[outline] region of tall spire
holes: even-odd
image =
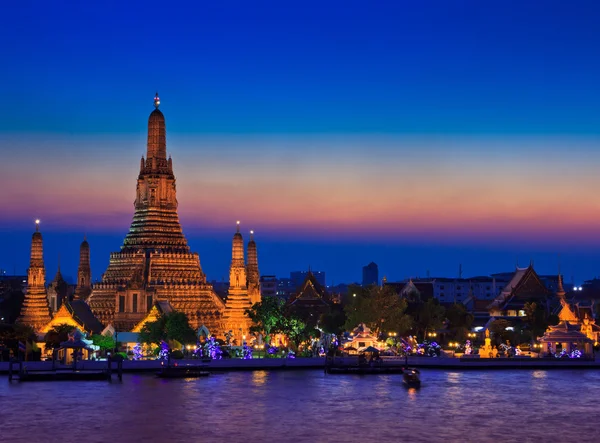
[[[558,273],[557,280],[558,278],[556,295],[561,298],[564,298],[566,293],[563,287],[562,277],[561,273],[560,264],[560,256],[559,254],[558,263]]]
[[[147,155],[146,160],[150,164],[147,166],[151,166],[154,158],[154,170],[156,166],[160,166],[160,160],[167,160],[166,151],[166,128],[164,115],[158,108],[160,104],[160,100],[157,93],[154,99],[154,104],[155,110],[150,113],[148,124]]]
[[[242,236],[240,232],[240,223],[241,222],[237,221],[236,226],[236,232],[233,237],[232,248],[232,260],[231,267],[238,266],[244,266],[244,249],[243,240]]]
[[[257,250],[256,243],[254,239],[254,231],[250,230],[250,240],[248,244],[247,255],[247,278],[248,294],[253,305],[261,301],[260,290],[260,277],[258,263]]]
[[[32,236],[30,260],[30,266],[28,270],[27,290],[18,322],[32,326],[37,331],[41,330],[51,319],[45,285],[45,270],[43,258],[43,242],[42,235],[39,230],[40,221],[36,219],[36,230]]]
[[[90,255],[90,248],[85,235],[80,247],[80,257],[77,278],[77,285],[74,297],[76,299],[87,299],[91,292],[91,278]]]

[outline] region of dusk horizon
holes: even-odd
[[[591,18],[599,7],[591,2],[567,10],[555,1],[544,6],[520,5],[506,10],[469,3],[470,9],[453,8],[441,2],[433,10],[387,4],[377,9],[364,8],[356,1],[331,5],[315,15],[280,7],[236,8],[233,12],[214,5],[188,9],[189,16],[168,13],[158,21],[150,11],[123,8],[121,16],[86,6],[62,12],[42,5],[35,9],[11,5],[12,20],[2,32],[9,44],[4,59],[18,69],[0,73],[2,83],[12,86],[3,95],[3,117],[0,121],[0,146],[11,161],[0,164],[0,205],[7,209],[0,218],[0,269],[26,273],[33,220],[41,218],[48,280],[55,274],[59,254],[64,275],[76,274],[79,244],[85,232],[90,240],[93,276],[96,281],[107,265],[110,252],[118,251],[131,222],[139,160],[145,153],[147,115],[152,111],[152,96],[158,90],[166,122],[168,155],[172,155],[182,227],[209,280],[227,277],[230,244],[236,220],[241,220],[246,242],[250,228],[256,231],[261,274],[282,276],[310,267],[326,271],[328,284],[360,281],[361,267],[374,260],[390,281],[429,275],[455,277],[461,264],[464,276],[506,272],[533,261],[538,272],[546,274],[561,272],[578,284],[597,275],[600,206],[594,194],[600,183],[595,171],[600,163],[600,91],[597,85],[600,64],[589,57],[598,33]],[[34,75],[40,63],[49,68],[43,78]],[[29,32],[19,32],[18,27],[25,19]],[[52,42],[40,38],[51,29]],[[216,23],[227,20],[229,33]]]

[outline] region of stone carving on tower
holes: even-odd
[[[42,235],[39,231],[39,220],[36,220],[36,230],[32,237],[30,263],[28,270],[27,290],[21,310],[20,316],[16,322],[29,325],[36,331],[40,331],[51,319],[46,290],[45,285],[45,270],[43,258],[43,244]]]
[[[247,257],[247,285],[249,298],[252,305],[261,301],[260,284],[260,277],[258,265],[257,250],[254,238],[254,231],[250,231],[250,240],[248,244]]]
[[[118,330],[129,330],[142,320],[156,301],[168,301],[176,311],[185,312],[194,328],[204,325],[210,330],[217,332],[222,330],[221,318],[225,305],[207,282],[201,267],[198,254],[191,252],[181,228],[177,211],[176,186],[172,160],[166,156],[166,132],[164,115],[159,109],[160,101],[157,93],[154,102],[155,108],[149,116],[146,158],[142,157],[137,182],[133,220],[119,252],[111,253],[108,267],[100,283],[93,285],[92,293],[88,300],[95,315],[105,324],[111,324]]]
[[[243,335],[249,335],[249,328],[251,323],[245,312],[252,305],[248,294],[246,268],[244,261],[244,248],[243,239],[239,229],[239,220],[237,223],[237,230],[233,237],[232,248],[232,259],[230,269],[229,287],[223,321],[226,332],[231,331],[232,335],[235,339],[237,346],[243,345]]]
[[[90,255],[90,247],[84,235],[84,239],[80,247],[80,257],[77,278],[76,290],[74,296],[75,299],[80,300],[87,300],[87,299],[91,293],[91,278]]]

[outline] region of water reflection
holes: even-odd
[[[422,370],[423,385],[419,390],[404,388],[401,376],[329,376],[320,371],[234,372],[187,380],[162,380],[150,375],[125,375],[123,383],[9,383],[0,379],[0,403],[8,406],[0,412],[1,440],[9,442],[117,443],[135,440],[154,442],[263,442],[290,441],[325,442],[334,441],[355,442],[408,440],[412,442],[447,441],[572,441],[575,437],[578,442],[594,441],[596,434],[597,398],[600,398],[600,373],[592,371],[494,371],[451,372]],[[35,425],[23,430],[23,417]],[[561,423],[549,431],[545,423]],[[579,389],[564,388],[578,383]],[[102,412],[90,416],[90,410]]]

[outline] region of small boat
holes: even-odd
[[[421,386],[420,373],[418,369],[412,368],[405,368],[403,375],[403,383],[408,387],[417,388]]]
[[[172,367],[163,367],[161,371],[156,374],[159,378],[196,378],[200,377],[209,376],[210,372],[206,370],[202,367],[170,366]]]

